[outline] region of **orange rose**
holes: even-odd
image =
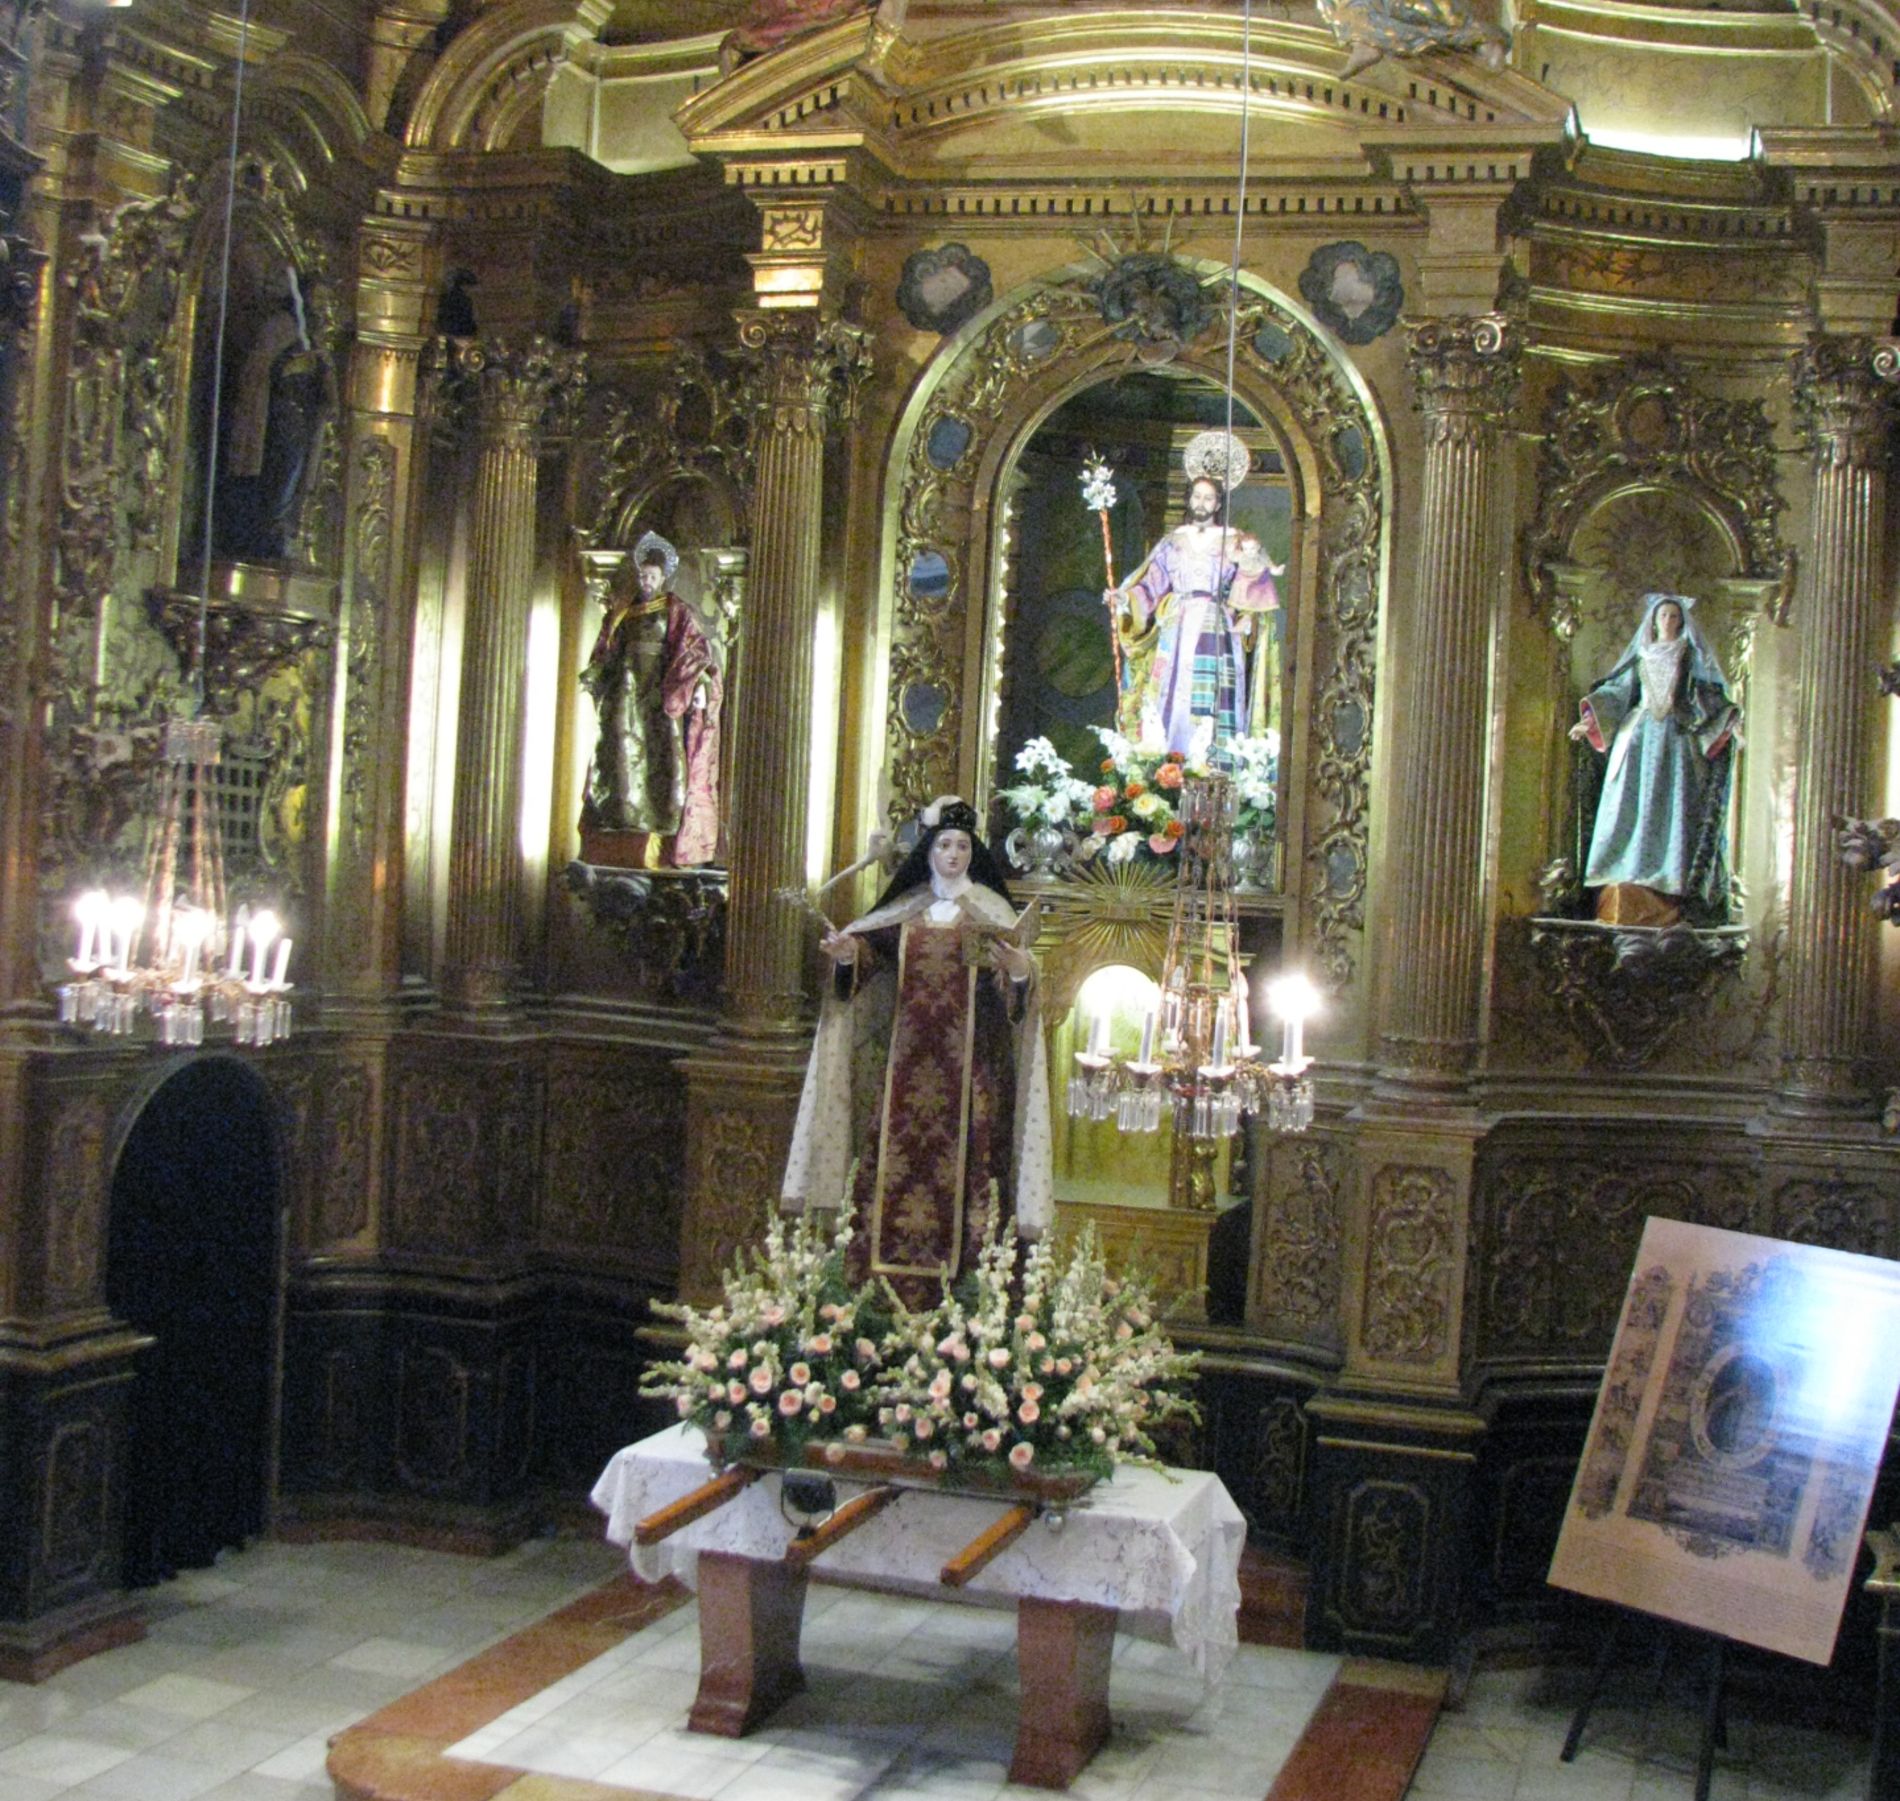
[[[1164,835],[1171,839],[1178,839],[1184,835],[1184,827],[1180,819],[1170,819],[1163,829]]]
[[[1098,817],[1097,828],[1103,835],[1112,836],[1120,833],[1126,829],[1126,819],[1119,815],[1112,815],[1103,819]]]
[[[1163,764],[1157,769],[1155,778],[1158,786],[1171,790],[1177,789],[1182,785],[1183,777],[1181,766],[1177,763],[1171,761]]]
[[[1131,779],[1123,790],[1123,797],[1132,800],[1137,798],[1146,791],[1144,783],[1137,779]]]
[[[1101,773],[1108,774],[1115,773],[1115,764],[1113,760],[1104,758],[1099,765]]]

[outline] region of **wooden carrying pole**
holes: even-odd
[[[745,1466],[733,1466],[678,1500],[639,1521],[635,1527],[634,1541],[637,1546],[646,1547],[657,1543],[723,1505],[756,1480],[764,1472]]]
[[[795,1537],[787,1548],[783,1562],[788,1569],[803,1569],[833,1544],[896,1501],[902,1491],[893,1484],[867,1490],[842,1504],[820,1525]]]
[[[940,1573],[940,1583],[951,1588],[962,1588],[1026,1531],[1035,1518],[1035,1510],[1027,1503],[1012,1506],[980,1535],[946,1563]]]

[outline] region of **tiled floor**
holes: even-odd
[[[592,1541],[542,1539],[494,1561],[365,1544],[262,1544],[148,1592],[146,1640],[88,1659],[31,1688],[0,1683],[0,1801],[52,1801],[53,1797],[111,1797],[118,1801],[331,1801],[332,1789],[323,1772],[328,1739],[345,1726],[614,1575],[623,1567],[622,1553]]]
[[[802,1655],[809,1686],[763,1729],[741,1740],[717,1739],[682,1730],[700,1666],[696,1607],[682,1607],[448,1749],[448,1755],[678,1796],[726,1801],[991,1801],[1048,1795],[1005,1781],[1015,1734],[1018,1689],[1014,1613],[814,1587],[807,1603]],[[1114,1734],[1070,1792],[1086,1801],[1261,1801],[1339,1665],[1338,1657],[1243,1646],[1222,1687],[1209,1691],[1173,1646],[1120,1637],[1110,1683]]]
[[[1558,1756],[1588,1675],[1581,1666],[1480,1670],[1471,1683],[1462,1709],[1442,1714],[1408,1794],[1417,1801],[1690,1801],[1700,1728],[1699,1699],[1692,1681],[1672,1678],[1658,1688],[1646,1666],[1615,1672],[1592,1716],[1575,1762],[1565,1766]],[[1709,1801],[1866,1801],[1868,1741],[1778,1720],[1751,1718],[1739,1702],[1730,1714],[1728,1750],[1717,1752]]]
[[[121,1801],[332,1801],[323,1761],[330,1737],[620,1573],[621,1555],[600,1543],[541,1539],[493,1562],[365,1544],[262,1545],[150,1593],[150,1637],[72,1667],[38,1688],[0,1686],[0,1801],[109,1796]],[[625,1782],[723,1801],[894,1801],[923,1793],[947,1801],[987,1801],[1002,1794],[1015,1676],[1007,1617],[814,1588],[806,1639],[812,1687],[761,1733],[739,1743],[690,1737],[678,1730],[698,1659],[692,1607],[677,1607],[616,1644],[613,1632],[559,1668],[568,1674],[507,1714],[474,1707],[456,1732],[464,1754],[548,1771],[536,1793],[561,1792],[554,1771],[603,1785]],[[1692,1696],[1654,1693],[1636,1671],[1606,1698],[1575,1765],[1556,1758],[1583,1676],[1579,1670],[1481,1670],[1461,1710],[1443,1715],[1409,1792],[1426,1801],[1687,1801],[1696,1739]],[[1342,1682],[1379,1682],[1378,1671],[1308,1654],[1248,1648],[1225,1688],[1210,1698],[1170,1648],[1122,1640],[1113,1681],[1116,1735],[1071,1791],[1085,1801],[1260,1801],[1336,1667]],[[1866,1742],[1737,1713],[1711,1801],[1862,1801],[1866,1781]],[[1309,1738],[1307,1767],[1348,1768],[1354,1747],[1342,1741],[1330,1766]],[[1333,1801],[1346,1791],[1323,1774],[1297,1801]]]

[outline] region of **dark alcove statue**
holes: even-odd
[[[286,265],[282,292],[227,360],[213,520],[214,553],[240,561],[281,562],[290,554],[319,434],[333,398],[330,366],[309,335],[304,284],[294,267]]]

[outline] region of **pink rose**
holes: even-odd
[[[830,1334],[821,1332],[808,1341],[806,1349],[809,1354],[819,1356],[829,1354],[833,1347]]]
[[[990,1428],[982,1433],[980,1442],[984,1451],[993,1453],[1000,1448],[1001,1440],[1001,1432],[995,1428]]]
[[[870,1362],[876,1360],[876,1345],[866,1337],[859,1337],[854,1343],[854,1353],[861,1362]]]
[[[811,1372],[808,1364],[802,1361],[793,1363],[788,1373],[788,1378],[791,1383],[802,1388],[811,1381]]]
[[[745,1368],[748,1360],[746,1351],[742,1348],[732,1351],[727,1359],[727,1367],[732,1370],[739,1371]]]
[[[947,1455],[942,1449],[933,1449],[928,1455],[927,1461],[932,1469],[941,1471],[947,1467],[948,1459]]]
[[[748,1391],[745,1383],[737,1381],[729,1383],[726,1392],[726,1399],[733,1405],[737,1406],[744,1402]]]
[[[1004,1347],[999,1346],[993,1348],[988,1352],[987,1359],[992,1368],[1001,1369],[1007,1366],[1010,1360],[1010,1352]]]
[[[750,1434],[753,1438],[762,1439],[769,1437],[771,1432],[771,1427],[769,1419],[763,1418],[754,1418],[751,1422],[749,1429]]]
[[[920,1440],[925,1440],[933,1436],[935,1429],[934,1421],[928,1416],[920,1414],[916,1419],[914,1425],[915,1436]]]
[[[675,1396],[676,1412],[682,1419],[690,1414],[694,1405],[692,1397],[684,1393]]]
[[[929,1385],[928,1392],[931,1399],[936,1400],[944,1399],[950,1394],[952,1386],[952,1375],[947,1369],[939,1369]]]
[[[848,1368],[839,1376],[840,1386],[848,1392],[855,1392],[861,1387],[861,1379],[857,1371]]]
[[[1041,1384],[1032,1382],[1023,1386],[1021,1392],[1026,1401],[1039,1402],[1043,1395],[1044,1390]]]
[[[1034,1457],[1034,1446],[1026,1442],[1018,1442],[1009,1451],[1009,1461],[1013,1467],[1020,1471],[1028,1469]]]
[[[1163,833],[1149,835],[1147,842],[1151,852],[1157,855],[1167,855],[1175,849],[1176,840]]]
[[[837,1404],[835,1396],[827,1393],[821,1395],[817,1403],[818,1411],[823,1414],[828,1415],[835,1411]]]
[[[1039,1404],[1034,1399],[1025,1399],[1018,1408],[1018,1418],[1025,1425],[1033,1424],[1040,1416]]]
[[[1047,1341],[1045,1337],[1040,1331],[1031,1331],[1026,1340],[1027,1348],[1035,1353],[1045,1350]]]
[[[1114,785],[1104,785],[1096,788],[1093,795],[1093,808],[1097,813],[1106,812],[1113,808],[1119,798],[1119,791]]]
[[[777,1405],[779,1413],[788,1418],[795,1416],[801,1409],[804,1403],[802,1393],[788,1389],[779,1396]]]
[[[773,1377],[769,1368],[762,1366],[754,1369],[748,1379],[749,1385],[754,1393],[762,1396],[769,1392],[773,1386]]]

